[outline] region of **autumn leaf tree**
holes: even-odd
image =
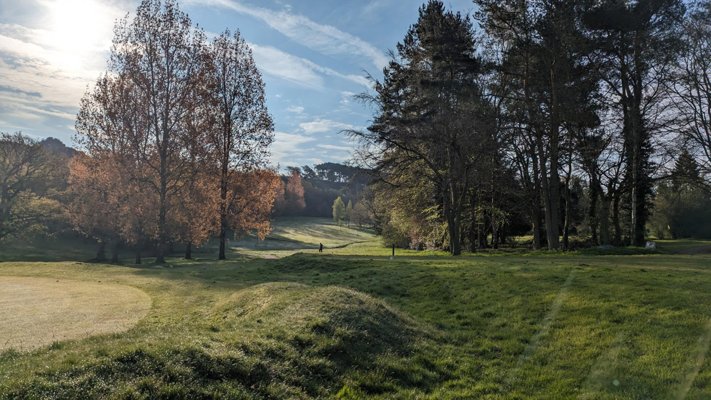
[[[125,202],[129,197],[123,195],[127,192],[124,179],[119,173],[120,167],[111,156],[97,157],[90,157],[80,153],[71,160],[70,165],[68,202],[66,206],[67,215],[75,230],[88,237],[92,238],[99,243],[95,261],[106,261],[106,245],[111,246],[113,251],[112,260],[118,260],[118,244],[122,237],[122,230],[127,227],[127,222],[131,220],[124,212],[129,205]],[[132,211],[137,214],[138,209]]]
[[[139,6],[133,19],[124,19],[118,22],[106,74],[99,79],[93,92],[88,92],[82,101],[77,120],[78,141],[90,157],[100,160],[110,158],[127,176],[125,185],[114,190],[131,189],[126,204],[149,200],[155,207],[139,207],[152,213],[125,219],[136,223],[122,230],[127,241],[139,242],[138,233],[148,234],[156,244],[156,263],[164,263],[168,243],[186,239],[188,229],[181,229],[180,216],[185,213],[184,204],[195,201],[189,197],[194,194],[200,165],[206,163],[207,123],[195,119],[208,119],[210,104],[209,56],[204,33],[193,26],[189,18],[173,0],[144,0]]]
[[[235,172],[230,175],[227,194],[227,222],[237,238],[249,234],[255,234],[261,241],[271,231],[270,216],[278,195],[283,191],[283,184],[278,174],[274,171],[267,169],[257,169],[246,172]]]
[[[304,187],[302,181],[301,173],[296,169],[291,169],[285,185],[283,195],[278,197],[276,205],[276,212],[280,215],[295,215],[306,208]]]
[[[212,82],[216,104],[216,124],[210,132],[215,157],[219,170],[220,203],[219,208],[220,219],[219,228],[219,260],[225,259],[227,232],[231,229],[236,230],[241,228],[230,223],[249,220],[254,216],[239,217],[236,213],[248,209],[234,204],[244,204],[240,192],[230,186],[240,181],[239,176],[263,165],[268,154],[268,147],[273,141],[273,121],[266,108],[264,84],[254,61],[251,50],[238,31],[234,33],[227,30],[213,40],[211,48]]]
[[[144,180],[146,188],[156,193],[158,207],[156,263],[164,263],[168,243],[172,237],[169,229],[170,219],[175,217],[176,210],[174,198],[181,196],[184,184],[192,179],[195,172],[191,165],[191,159],[185,155],[188,144],[196,140],[192,135],[205,133],[186,128],[186,121],[198,105],[193,99],[194,93],[203,89],[205,82],[201,69],[204,65],[204,48],[205,38],[203,32],[193,26],[188,15],[181,11],[175,0],[144,0],[139,6],[132,21],[124,20],[117,25],[109,64],[109,74],[124,75],[132,84],[142,107],[134,105],[128,114],[144,114],[141,120],[146,122],[139,131],[141,168],[149,172]]]

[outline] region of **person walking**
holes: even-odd
[[[323,251],[323,244],[321,243],[319,243],[319,253],[322,253]]]

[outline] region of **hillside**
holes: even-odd
[[[293,217],[286,217],[273,220],[272,231],[263,242],[254,237],[248,237],[231,244],[237,251],[268,250],[311,250],[318,249],[320,242],[324,245],[325,251],[360,243],[377,241],[377,237],[369,231],[355,227],[341,226],[336,225],[332,220],[325,218]]]

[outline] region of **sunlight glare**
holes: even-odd
[[[103,4],[98,0],[48,0],[43,2],[48,14],[46,34],[45,40],[57,53],[52,62],[58,67],[65,69],[81,69],[86,67],[85,63],[91,62],[90,57],[92,53],[105,51],[109,49],[114,19],[116,18],[116,12],[110,6]]]

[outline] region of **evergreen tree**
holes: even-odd
[[[379,108],[377,116],[367,132],[353,132],[371,146],[372,156],[379,161],[377,170],[385,180],[398,180],[405,185],[415,185],[423,177],[437,190],[433,200],[447,226],[448,247],[453,256],[461,253],[462,217],[473,176],[472,172],[493,129],[492,110],[479,85],[483,72],[482,64],[477,56],[471,23],[468,17],[446,10],[442,2],[432,0],[420,8],[418,21],[410,28],[404,40],[397,45],[397,54],[384,71],[384,80],[375,85],[376,96],[370,98]]]
[[[666,101],[665,83],[669,77],[670,67],[676,63],[680,48],[681,29],[685,8],[681,0],[646,0],[634,1],[606,0],[599,3],[586,17],[587,26],[593,31],[591,37],[595,40],[604,73],[603,80],[611,98],[615,99],[614,107],[622,119],[621,134],[624,140],[625,176],[625,187],[630,210],[629,229],[630,243],[641,247],[645,242],[645,227],[649,212],[649,203],[652,186],[652,139],[666,127],[665,114]]]

